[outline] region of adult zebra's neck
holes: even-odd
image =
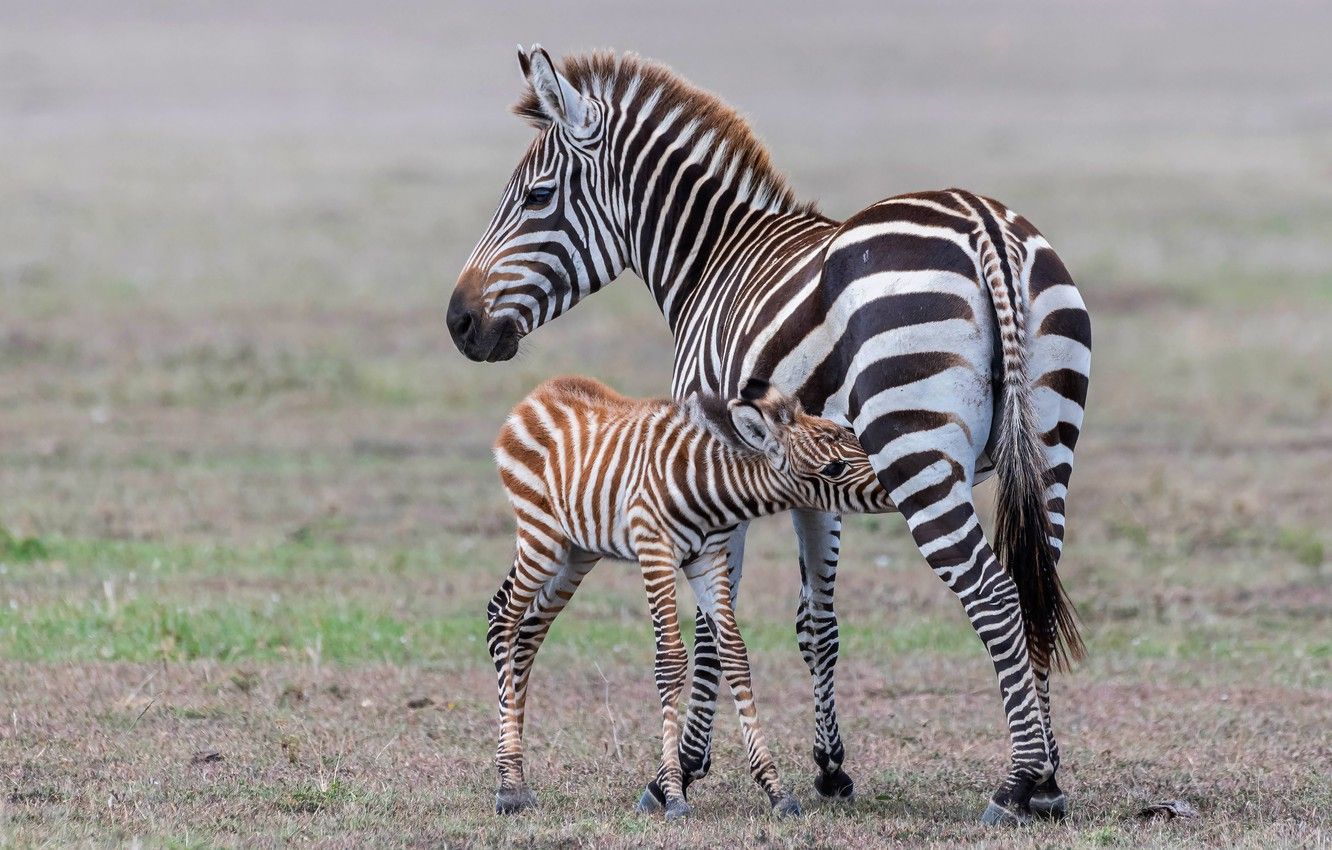
[[[745,268],[759,266],[791,245],[807,240],[811,232],[828,228],[827,218],[803,209],[773,209],[741,198],[742,186],[726,185],[713,177],[691,180],[688,166],[682,179],[669,180],[668,187],[635,204],[628,201],[629,268],[647,283],[674,337],[692,305],[705,295],[710,307],[725,307],[729,295],[745,278]]]
[[[647,83],[622,90],[626,99],[608,110],[609,131],[605,141],[606,163],[615,173],[612,197],[627,265],[647,283],[673,332],[677,332],[683,308],[701,287],[724,285],[727,271],[828,221],[809,204],[797,203],[783,176],[772,167],[766,151],[739,116],[727,106],[674,78],[654,92]]]

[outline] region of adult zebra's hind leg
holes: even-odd
[[[922,450],[896,458],[878,473],[908,524],[916,544],[934,572],[954,592],[990,656],[997,676],[1011,738],[1011,756],[1008,776],[992,798],[982,818],[987,823],[1021,823],[1031,818],[1029,803],[1035,788],[1053,775],[1054,768],[1047,730],[1029,654],[1016,582],[1000,564],[985,537],[972,501],[971,482],[962,464],[941,450]],[[866,446],[873,458],[879,446]]]
[[[804,510],[792,511],[792,520],[800,545],[801,594],[796,617],[796,629],[798,645],[811,675],[815,701],[815,735],[812,756],[820,771],[814,782],[815,790],[824,798],[847,799],[854,794],[854,782],[842,767],[845,755],[836,713],[834,678],[839,649],[839,631],[833,596],[840,550],[841,518],[835,514]]]
[[[1082,399],[1063,402],[1060,422],[1048,433],[1052,438],[1044,442],[1047,487],[1044,496],[1050,520],[1050,542],[1054,565],[1058,564],[1061,556],[1066,526],[1066,500],[1073,462],[1073,449],[1082,423]],[[1043,720],[1049,733],[1049,742],[1053,773],[1035,788],[1030,804],[1034,816],[1061,819],[1067,815],[1068,800],[1057,781],[1060,760],[1059,747],[1054,737],[1050,703],[1050,663],[1037,661],[1033,667]]]
[[[1042,495],[1049,520],[1049,540],[1053,571],[1060,561],[1066,532],[1068,489],[1074,465],[1075,449],[1082,429],[1090,368],[1091,336],[1089,319],[1083,302],[1062,264],[1053,259],[1053,252],[1046,247],[1037,253],[1042,274],[1036,276],[1028,322],[1028,336],[1034,341],[1028,365],[1034,388],[1033,404],[1044,471],[1045,490]],[[1067,812],[1068,800],[1056,781],[1060,763],[1058,746],[1052,733],[1049,740],[1054,773],[1037,787],[1030,803],[1034,815],[1061,819]],[[1050,707],[1050,664],[1037,662],[1034,671],[1043,716],[1048,730],[1052,730]]]

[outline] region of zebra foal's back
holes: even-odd
[[[542,383],[512,410],[495,441],[495,455],[501,481],[518,516],[520,537],[527,527],[552,539],[563,536],[574,546],[603,556],[634,558],[627,519],[628,498],[641,484],[645,447],[662,444],[675,424],[670,401],[631,399],[588,377],[561,377]]]

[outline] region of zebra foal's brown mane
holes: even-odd
[[[633,96],[634,104],[642,104],[655,92],[659,93],[652,111],[663,116],[678,108],[677,128],[694,119],[701,125],[694,136],[699,137],[710,131],[714,134],[713,147],[725,141],[732,157],[738,159],[738,173],[751,172],[755,185],[763,187],[772,197],[773,205],[782,211],[817,212],[815,203],[798,203],[785,176],[773,166],[767,149],[740,113],[715,95],[690,83],[666,65],[643,58],[633,53],[600,50],[564,56],[558,63],[559,70],[580,93],[607,104],[620,104],[636,80],[638,86]],[[530,83],[511,111],[538,129],[544,129],[552,123]]]

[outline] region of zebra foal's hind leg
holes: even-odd
[[[560,543],[553,552],[531,545],[520,537],[512,569],[489,604],[487,642],[497,675],[500,728],[496,757],[499,785],[496,796],[496,813],[511,814],[536,806],[535,796],[526,786],[523,767],[522,733],[527,671],[535,647],[524,653],[520,633],[521,623],[542,588],[565,568],[568,554],[567,544]],[[523,670],[520,687],[519,668]]]
[[[520,727],[525,717],[525,704],[530,675],[536,654],[547,636],[551,625],[576,592],[582,581],[599,560],[599,556],[580,550],[574,550],[568,556],[557,574],[553,575],[542,585],[518,626],[517,641],[514,653],[514,679]]]

